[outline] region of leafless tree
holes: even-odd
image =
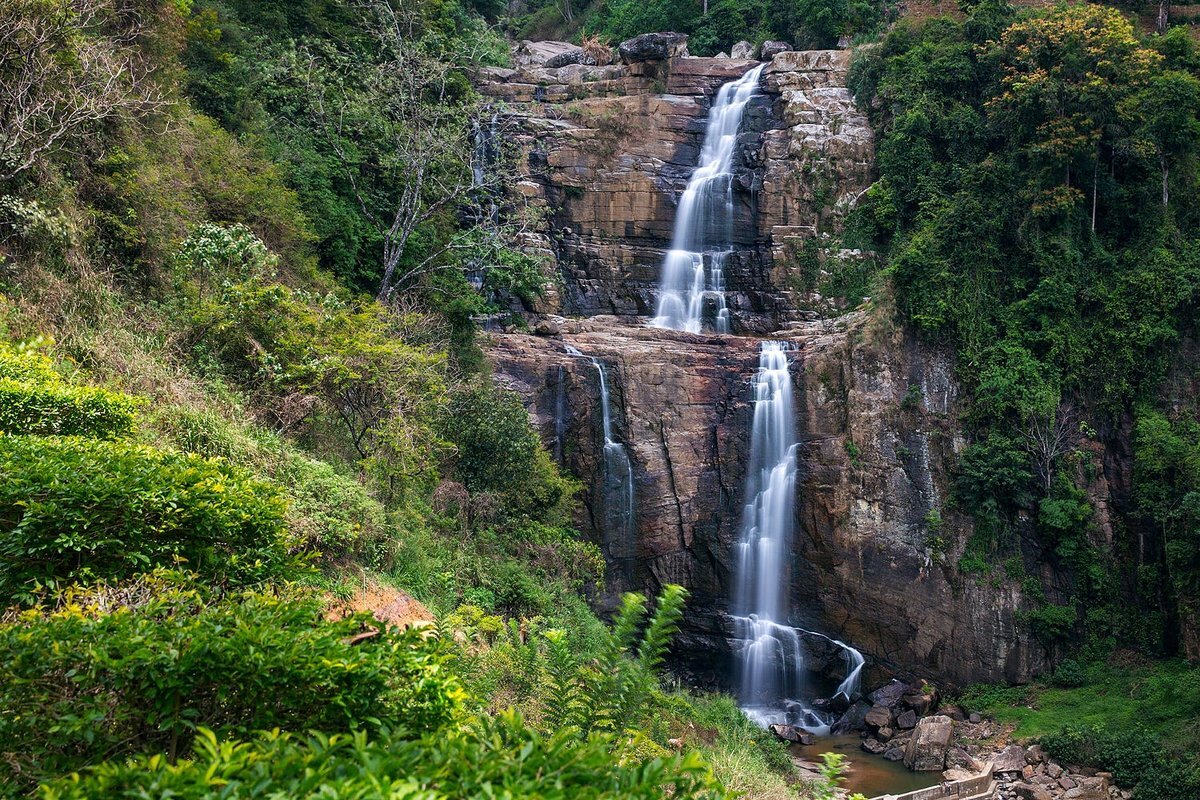
[[[1035,473],[1042,487],[1044,494],[1048,496],[1052,487],[1055,466],[1058,459],[1070,452],[1072,435],[1078,424],[1077,414],[1069,402],[1063,401],[1051,413],[1036,413],[1031,415],[1023,433],[1026,447],[1033,461]]]
[[[138,5],[130,0],[3,0],[0,4],[0,180],[10,180],[32,168],[42,158],[64,146],[72,136],[101,121],[118,116],[141,118],[168,105],[151,67],[144,59],[137,44],[146,27]]]
[[[383,241],[382,276],[378,296],[384,302],[393,300],[397,290],[436,270],[459,268],[444,261],[454,251],[484,252],[502,239],[513,239],[526,226],[520,215],[502,220],[495,213],[482,214],[470,225],[399,269],[415,232],[438,217],[501,195],[501,172],[478,167],[473,161],[478,147],[471,121],[480,111],[462,100],[458,70],[479,61],[482,53],[470,50],[458,53],[455,62],[429,56],[421,43],[419,15],[411,2],[390,3],[385,0],[360,0],[358,5],[376,38],[379,59],[352,82],[346,81],[345,70],[323,53],[302,51],[299,66],[311,100],[313,121],[322,132],[344,168],[364,217],[377,229]],[[367,133],[382,154],[375,164],[365,165],[355,143]],[[504,130],[490,130],[488,136],[504,138]]]

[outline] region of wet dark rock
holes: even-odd
[[[874,738],[867,738],[862,742],[861,747],[864,751],[877,755],[883,754],[887,749],[888,746]]]
[[[769,61],[779,54],[793,50],[793,47],[787,42],[775,40],[769,40],[764,42],[760,50],[760,58],[764,61]]]
[[[648,61],[659,61],[687,55],[687,47],[688,35],[674,32],[660,32],[643,34],[620,43],[618,47],[618,52],[623,63],[630,64]]]
[[[859,700],[852,705],[837,723],[833,725],[831,731],[835,736],[864,730],[866,726],[865,718],[872,706],[864,700]]]
[[[793,725],[785,724],[772,724],[768,726],[769,731],[781,740],[802,745],[813,745],[816,741],[816,737],[811,733],[803,729]]]
[[[917,723],[917,714],[911,709],[907,709],[897,715],[896,723],[899,728],[907,730],[915,727]]]
[[[900,702],[903,696],[909,691],[909,687],[904,683],[898,680],[893,680],[892,682],[876,690],[869,695],[869,699],[876,705],[890,710],[896,707]]]
[[[904,757],[904,748],[898,745],[894,742],[889,742],[886,750],[884,751],[883,756],[886,760],[893,761],[901,761]]]

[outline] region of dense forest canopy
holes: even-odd
[[[542,220],[505,191],[523,165],[503,146],[478,170],[476,71],[509,63],[509,36],[542,31],[609,42],[660,29],[688,32],[693,54],[716,54],[743,40],[825,48],[854,41],[853,89],[876,129],[878,178],[853,213],[844,242],[875,254],[874,308],[951,350],[970,400],[969,443],[958,459],[953,501],[975,518],[975,533],[957,569],[970,578],[1016,581],[1037,604],[1024,621],[1061,663],[1051,679],[1062,689],[1105,685],[1114,651],[1154,660],[1180,656],[1200,610],[1200,422],[1162,387],[1187,372],[1200,286],[1200,54],[1188,26],[1136,25],[1127,9],[1091,4],[1028,11],[985,0],[918,22],[868,0],[560,1],[513,9],[487,0],[0,0],[0,601],[0,795],[10,797],[214,796],[679,798],[831,796],[841,771],[832,757],[819,781],[801,786],[784,746],[745,718],[730,698],[667,688],[659,677],[687,592],[669,584],[655,601],[627,594],[605,624],[587,604],[603,584],[604,556],[574,529],[580,484],[546,453],[518,396],[492,382],[476,338],[478,317],[499,311],[497,297],[537,298],[548,290],[548,265],[521,242]],[[1196,797],[1198,731],[1163,732],[1199,711],[1191,667],[1139,660],[1161,702],[1150,732],[1057,726],[1046,742],[1065,758],[1118,769],[1139,797]],[[1096,545],[1081,437],[1133,448],[1130,500],[1111,550]],[[404,629],[353,605],[364,592],[415,599],[432,626]],[[1042,560],[1070,570],[1071,585],[1044,587],[1035,569]],[[973,703],[1007,703],[1006,690],[975,689]]]

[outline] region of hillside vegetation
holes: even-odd
[[[541,264],[510,246],[522,220],[477,213],[496,189],[472,173],[470,68],[507,59],[507,46],[472,5],[415,3],[228,0],[13,0],[0,5],[0,513],[0,795],[16,797],[218,796],[719,798],[734,790],[789,797],[792,769],[781,748],[726,700],[666,691],[657,676],[686,595],[674,586],[654,602],[630,594],[608,627],[595,617],[584,598],[603,580],[603,558],[570,527],[578,484],[550,461],[516,396],[493,385],[483,367],[471,315],[487,312],[490,291],[542,292]],[[361,597],[406,598],[426,624],[402,630],[355,608]]]

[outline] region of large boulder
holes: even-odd
[[[534,41],[524,40],[513,48],[513,63],[517,66],[539,66],[549,68],[554,68],[581,63],[584,58],[584,52],[581,47],[567,42],[555,41]]]
[[[948,717],[939,715],[923,718],[917,725],[906,749],[904,761],[908,768],[915,771],[943,771],[946,754],[951,744],[953,721]]]
[[[789,43],[782,41],[770,40],[763,43],[760,53],[761,60],[765,61],[769,61],[780,53],[791,51],[793,48]]]
[[[864,720],[867,725],[872,728],[879,729],[888,726],[892,720],[892,716],[889,709],[880,705],[876,705],[871,708],[865,716]]]
[[[687,47],[688,35],[674,32],[660,32],[643,34],[620,43],[618,52],[623,63],[630,64],[648,61],[658,61],[687,56]]]
[[[1013,744],[1008,746],[998,755],[994,759],[994,773],[998,775],[1009,775],[1020,774],[1026,765],[1025,752],[1023,746]]]
[[[733,59],[745,60],[752,58],[754,47],[749,41],[741,41],[734,44],[731,49],[730,56]]]
[[[871,693],[869,698],[875,706],[881,706],[888,709],[893,709],[899,704],[903,696],[910,691],[910,687],[906,684],[898,680],[894,680]]]
[[[1011,788],[1016,797],[1022,800],[1053,800],[1051,793],[1044,787],[1033,784],[1023,782],[1014,784]]]
[[[835,735],[842,735],[853,732],[865,730],[866,724],[866,716],[872,708],[871,704],[863,700],[857,700],[847,711],[838,722],[834,724],[831,732]]]

